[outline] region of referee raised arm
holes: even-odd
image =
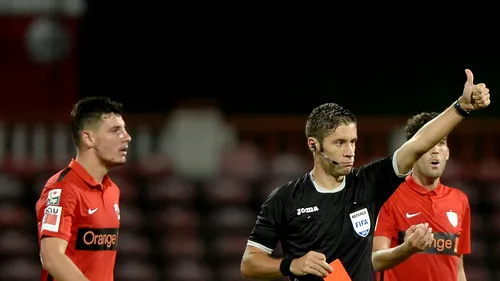
[[[466,70],[467,80],[462,94],[457,101],[438,116],[424,126],[392,155],[375,161],[359,168],[353,168],[357,135],[356,118],[350,111],[334,103],[324,104],[312,110],[306,124],[307,143],[314,157],[314,166],[311,172],[300,177],[275,189],[263,204],[254,228],[249,237],[246,249],[242,259],[241,272],[246,278],[261,279],[272,279],[288,276],[292,281],[321,280],[332,271],[329,264],[338,258],[353,281],[365,281],[370,279],[372,273],[371,256],[373,233],[378,212],[381,206],[404,180],[416,161],[452,131],[471,111],[487,107],[490,103],[489,91],[484,84],[474,85],[471,71]],[[279,240],[282,244],[284,259],[277,259],[270,255],[276,246]]]

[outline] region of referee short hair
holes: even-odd
[[[331,133],[334,132],[339,125],[346,125],[357,122],[355,115],[349,110],[344,108],[336,103],[325,103],[313,109],[308,118],[306,124],[305,133],[307,138],[312,137],[316,138],[320,142],[327,136]]]
[[[416,115],[415,115],[408,119],[407,124],[405,128],[406,139],[408,140],[412,138],[424,125],[435,118],[440,114],[436,112],[423,112]]]
[[[121,103],[113,101],[108,97],[100,96],[93,97],[84,98],[78,101],[74,106],[71,112],[72,120],[71,125],[72,135],[75,145],[79,148],[81,135],[80,134],[82,130],[86,128],[90,125],[93,125],[101,121],[103,116],[109,114],[113,114],[122,115],[123,110],[123,106]]]

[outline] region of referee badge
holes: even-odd
[[[362,237],[366,237],[369,233],[371,228],[371,224],[369,214],[367,208],[363,208],[363,209],[356,211],[357,212],[350,213],[350,217],[353,227],[357,234],[361,236]]]

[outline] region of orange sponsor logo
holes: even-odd
[[[92,230],[86,231],[83,236],[83,240],[85,244],[86,245],[91,246],[104,246],[108,248],[110,248],[116,245],[118,238],[118,234],[97,234],[95,233]]]

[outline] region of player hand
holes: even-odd
[[[469,111],[485,108],[490,104],[490,97],[489,90],[484,83],[479,83],[481,84],[474,85],[473,81],[474,79],[472,72],[468,69],[464,70],[466,71],[467,80],[464,86],[463,95],[459,98],[459,102],[461,106],[464,110]]]
[[[326,277],[334,270],[330,266],[326,261],[326,258],[324,254],[312,251],[310,251],[305,255],[300,258],[293,260],[290,266],[290,271],[296,276],[302,276],[310,274],[320,277]]]
[[[414,253],[426,250],[426,249],[430,248],[433,242],[434,236],[432,232],[432,228],[428,227],[428,223],[423,223],[425,224],[412,225],[406,232],[404,244],[405,243],[410,251]]]

